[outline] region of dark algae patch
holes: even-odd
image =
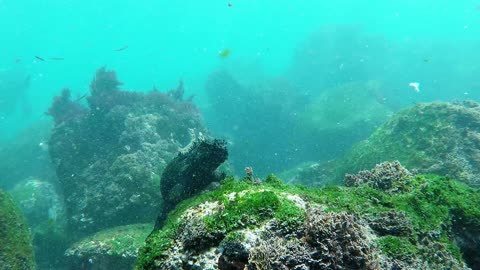
[[[303,264],[312,268],[325,266],[317,269],[336,269],[333,265],[366,269],[398,269],[402,268],[431,269],[466,269],[467,265],[476,270],[477,260],[474,251],[479,249],[478,243],[467,239],[478,239],[480,232],[480,192],[448,177],[433,175],[413,175],[396,162],[381,164],[367,174],[352,175],[357,178],[350,187],[334,186],[318,189],[283,184],[277,177],[270,176],[260,184],[231,178],[224,180],[219,188],[182,202],[170,214],[163,228],[153,232],[147,240],[146,245],[140,252],[137,269],[171,269],[182,264],[185,270],[200,267],[207,269],[234,269],[227,267],[240,263],[253,269],[280,269],[284,266],[292,267]],[[242,254],[242,262],[236,262],[232,247]],[[177,258],[178,254],[183,254],[187,261]],[[262,256],[271,252],[271,256]]]
[[[4,191],[0,190],[0,269],[16,269],[20,270],[35,269],[33,250],[31,242],[31,238],[25,218],[21,215],[20,211],[9,196]]]

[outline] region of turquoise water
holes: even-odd
[[[355,25],[361,35],[373,35],[385,39],[394,49],[388,53],[388,63],[377,62],[378,67],[391,65],[396,62],[402,62],[397,72],[424,64],[421,59],[428,58],[430,62],[418,68],[419,77],[425,77],[427,81],[455,75],[447,71],[452,64],[464,69],[465,78],[448,77],[448,82],[463,83],[459,89],[445,89],[430,82],[422,82],[421,100],[463,98],[466,92],[478,98],[478,83],[473,73],[478,74],[480,23],[480,4],[476,1],[373,1],[259,1],[247,0],[229,1],[77,1],[23,1],[1,0],[0,5],[0,27],[2,35],[0,46],[0,70],[18,69],[31,77],[31,84],[26,94],[31,112],[28,116],[8,112],[2,115],[2,137],[13,134],[30,123],[42,118],[54,94],[67,86],[76,94],[81,95],[88,91],[88,85],[97,67],[105,65],[117,71],[127,90],[150,90],[154,84],[161,89],[173,88],[181,77],[184,81],[187,92],[197,94],[197,102],[202,108],[207,106],[203,88],[207,75],[214,70],[222,67],[227,68],[245,81],[258,80],[262,76],[287,76],[295,55],[310,34],[324,27],[343,25]],[[396,87],[398,93],[408,99],[409,88],[399,83]],[[231,51],[229,59],[220,59],[217,53],[228,47]],[[45,58],[58,57],[65,59],[40,61],[33,56]],[[382,74],[377,73],[370,76],[382,80]],[[413,76],[404,80],[421,80]],[[129,47],[122,51],[114,51],[125,46]]]
[[[0,190],[25,189],[25,183],[42,188],[44,202],[40,200],[27,215],[43,209],[42,221],[32,225],[32,231],[41,235],[44,226],[62,231],[66,223],[90,221],[94,216],[100,227],[109,214],[117,214],[122,221],[123,214],[107,208],[119,202],[107,202],[111,198],[134,205],[144,190],[135,190],[140,187],[158,195],[161,170],[165,167],[163,158],[168,161],[183,147],[170,131],[184,131],[193,111],[191,106],[181,107],[190,113],[184,119],[171,112],[165,129],[152,135],[146,126],[164,116],[147,117],[143,114],[116,124],[95,117],[95,108],[90,108],[85,126],[94,127],[95,131],[75,129],[75,125],[53,129],[52,116],[44,114],[65,86],[70,89],[73,98],[86,107],[91,82],[100,66],[115,71],[122,84],[121,90],[146,92],[155,88],[165,91],[176,88],[181,79],[187,96],[191,95],[202,116],[198,124],[209,136],[226,139],[229,152],[227,171],[241,177],[246,167],[253,167],[256,176],[261,178],[270,173],[289,175],[297,169],[339,158],[356,143],[372,134],[374,130],[400,110],[422,102],[472,99],[480,102],[480,1],[423,0],[333,1],[239,0],[181,1],[147,0],[100,1],[96,0],[0,0]],[[64,251],[74,238],[66,240],[47,231],[45,235],[53,242],[37,240],[36,246],[52,246],[56,251],[39,248],[37,259],[44,261],[39,269],[62,269]],[[105,205],[92,207],[104,211],[106,216],[88,215],[88,201],[105,197]],[[171,110],[186,100],[179,99],[164,108]],[[136,212],[129,217],[136,222],[153,222],[153,218],[136,220]],[[110,124],[118,129],[111,132],[118,141],[109,140]],[[72,212],[58,217],[64,206]],[[49,144],[59,142],[55,153]],[[65,185],[77,181],[86,186]],[[27,184],[27,199],[33,197]],[[79,191],[76,197],[66,193],[73,191]],[[58,137],[49,137],[52,129]],[[144,150],[142,142],[152,147]],[[130,186],[121,186],[130,181],[135,183]],[[153,196],[148,199],[158,203]]]

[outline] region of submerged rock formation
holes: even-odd
[[[352,173],[368,169],[385,160],[398,160],[407,167],[422,173],[431,173],[450,176],[473,187],[480,187],[480,104],[473,101],[450,103],[436,102],[418,104],[397,113],[391,119],[375,130],[371,136],[355,145],[342,157],[332,161],[320,163],[298,170],[290,175],[291,182],[312,185],[321,185],[325,183],[339,183],[345,174]]]
[[[63,90],[62,95],[55,98],[51,107],[47,113],[55,119],[55,125],[49,143],[50,156],[54,164],[61,188],[65,197],[68,229],[76,238],[109,227],[133,223],[152,222],[161,205],[160,186],[160,173],[177,151],[188,144],[201,132],[206,133],[199,112],[191,100],[183,100],[183,87],[181,83],[178,88],[165,93],[154,90],[147,93],[123,91],[118,88],[122,84],[117,80],[115,72],[101,68],[97,72],[91,84],[90,95],[86,97],[88,108],[81,105],[82,99],[72,101],[68,90]]]
[[[68,269],[73,270],[82,270],[86,269],[103,270],[131,270],[135,265],[139,249],[144,245],[144,240],[152,230],[153,225],[149,224],[134,224],[132,225],[120,226],[104,230],[87,237],[73,244],[65,253]]]
[[[260,185],[246,181],[237,181],[231,178],[224,180],[219,188],[182,202],[171,212],[162,229],[151,234],[140,253],[137,269],[239,269],[433,269],[480,269],[477,256],[473,253],[480,248],[478,242],[468,241],[466,235],[471,235],[470,239],[477,239],[480,235],[480,193],[464,184],[445,177],[430,175],[414,175],[396,163],[385,163],[371,171],[349,176],[346,181],[351,187],[334,186],[321,189],[312,189],[282,184],[275,176],[270,176]]]
[[[30,235],[26,221],[13,201],[7,193],[0,189],[0,269],[8,269],[31,270],[35,269],[35,265],[32,244]]]
[[[13,199],[17,203],[28,222],[33,240],[33,245],[37,267],[39,269],[56,269],[62,267],[63,260],[63,254],[67,246],[68,240],[68,236],[65,232],[65,215],[63,199],[58,193],[53,184],[39,179],[28,179],[17,184],[13,189],[9,191]]]

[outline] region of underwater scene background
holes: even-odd
[[[286,1],[282,0],[182,1],[145,0],[135,1],[74,1],[40,0],[35,2],[0,0],[0,225],[0,269],[285,269],[480,269],[480,168],[480,1]]]

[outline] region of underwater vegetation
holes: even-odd
[[[177,152],[205,130],[198,110],[190,99],[183,99],[183,83],[179,84],[178,88],[165,92],[154,90],[147,93],[126,91],[119,88],[122,84],[117,78],[115,72],[100,67],[90,85],[90,94],[85,98],[89,107],[83,107],[79,101],[71,100],[69,90],[63,89],[61,96],[55,97],[47,113],[54,118],[55,125],[48,143],[50,155],[58,177],[59,186],[64,195],[67,220],[67,230],[73,239],[110,227],[135,223],[152,222],[161,204],[159,185],[160,173]]]
[[[26,270],[35,269],[35,264],[31,239],[28,227],[25,219],[9,195],[0,188],[0,265],[2,269],[17,269]]]
[[[335,186],[319,189],[287,185],[271,174],[261,183],[250,182],[248,176],[238,180],[226,178],[218,189],[197,196],[182,202],[171,212],[162,229],[154,231],[147,239],[146,246],[141,249],[136,269],[345,269],[470,269],[478,269],[479,262],[476,252],[480,246],[480,212],[477,207],[480,202],[480,193],[464,184],[450,178],[433,175],[415,175],[404,168],[397,162],[390,163],[386,162],[376,166],[373,170],[346,176],[345,183],[348,187]]]

